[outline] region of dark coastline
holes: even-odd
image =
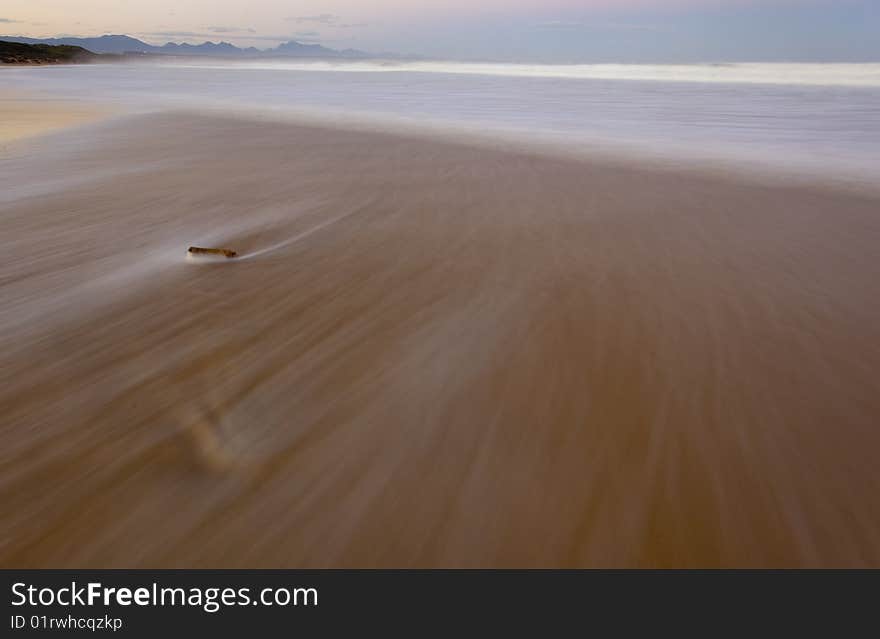
[[[81,47],[68,45],[24,44],[4,41],[0,41],[0,63],[7,64],[23,64],[34,65],[91,62],[100,56]]]

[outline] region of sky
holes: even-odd
[[[355,48],[376,53],[391,52],[440,58],[529,62],[659,62],[786,61],[880,61],[880,0],[297,0],[4,0],[0,5],[0,34],[41,37],[128,34],[151,43],[225,41],[242,46],[272,47],[287,40],[322,44],[335,48]]]

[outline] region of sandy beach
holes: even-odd
[[[394,135],[182,113],[130,116],[26,140],[34,131],[91,120],[95,111],[54,110],[39,117],[6,101],[0,138],[20,142],[0,152],[0,342],[0,504],[0,565],[7,567],[703,567],[880,566],[880,430],[880,198],[817,187],[760,183],[683,168],[657,168]],[[240,258],[218,263],[187,263],[189,245],[232,248]]]

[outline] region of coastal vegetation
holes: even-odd
[[[88,50],[79,46],[65,45],[27,44],[4,41],[0,41],[0,63],[9,64],[51,64],[68,63],[88,61],[98,56]]]

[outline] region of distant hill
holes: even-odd
[[[87,61],[96,58],[95,54],[80,46],[68,45],[30,44],[0,40],[0,63],[9,64],[52,64]]]
[[[111,53],[118,54],[129,52],[143,52],[152,47],[134,38],[122,35],[107,35],[96,38],[48,38],[44,39],[12,36],[0,36],[0,40],[28,44],[45,44],[59,46],[77,46],[99,54]]]
[[[374,57],[367,53],[351,49],[340,51],[317,44],[307,44],[291,41],[270,49],[260,50],[253,47],[241,48],[226,42],[205,42],[199,45],[168,43],[161,46],[151,45],[127,35],[105,35],[93,38],[78,38],[72,37],[43,39],[11,36],[0,36],[0,40],[17,43],[80,47],[99,54],[141,54],[193,56],[242,57],[283,57],[360,59]]]

